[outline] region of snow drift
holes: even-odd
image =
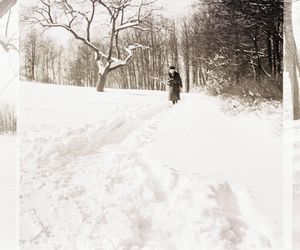
[[[0,197],[1,201],[0,212],[0,248],[9,250],[16,249],[16,236],[17,232],[16,227],[16,191],[17,187],[16,182],[16,168],[17,162],[16,158],[17,152],[17,140],[16,136],[0,135],[0,153],[1,151],[0,160]]]
[[[127,90],[108,90],[104,93],[96,93],[94,89],[22,83],[20,101],[20,122],[21,205],[20,234],[21,249],[27,250],[60,249],[82,249],[89,250],[104,249],[149,250],[202,249],[227,250],[281,249],[281,192],[278,181],[281,171],[281,149],[280,138],[269,123],[269,118],[279,120],[281,109],[272,107],[265,112],[266,116],[259,119],[256,114],[246,113],[231,118],[220,111],[220,100],[198,94],[183,95],[183,100],[178,106],[172,107],[166,102],[167,93],[162,92]],[[238,160],[231,160],[215,146],[219,143],[223,144],[234,131],[237,133],[227,147],[239,151],[234,154]],[[250,145],[243,141],[242,132],[247,130],[249,134],[245,135]],[[254,145],[253,132],[261,129],[256,136],[258,144]],[[214,157],[213,161],[208,161],[204,154]],[[255,187],[257,179],[265,183]],[[207,151],[203,152],[194,150],[194,146]],[[271,207],[275,210],[269,214],[265,211]],[[177,138],[173,133],[182,133]],[[274,195],[268,192],[273,187]],[[272,154],[274,159],[266,160]],[[170,151],[174,157],[170,160]],[[252,155],[245,160],[245,155]],[[262,157],[261,163],[257,157]]]

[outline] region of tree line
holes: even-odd
[[[185,20],[182,26],[182,33],[185,37],[183,45],[186,77],[187,85],[191,82],[201,86],[205,86],[209,85],[212,92],[216,94],[220,92],[235,92],[239,93],[243,92],[245,95],[256,94],[271,98],[281,98],[282,94],[283,48],[283,1],[279,0],[267,0],[263,1],[257,0],[231,0],[209,1],[205,0],[195,4],[196,12],[187,20]]]
[[[97,17],[97,6],[106,8],[110,23],[106,39],[93,36],[92,26],[87,26],[88,30],[86,37],[80,36],[72,30],[72,24],[63,24],[54,22],[48,12],[51,2],[44,1],[33,20],[29,17],[24,19],[45,28],[60,26],[73,36],[67,48],[61,46],[52,38],[40,35],[42,29],[33,30],[21,36],[23,50],[22,76],[28,80],[62,84],[69,84],[81,86],[94,86],[101,90],[105,87],[163,90],[165,86],[168,67],[173,64],[178,67],[184,81],[186,92],[195,87],[206,89],[213,94],[234,94],[242,96],[262,97],[274,99],[282,99],[283,43],[283,0],[277,0],[199,0],[195,1],[192,13],[175,21],[161,15],[151,9],[151,2],[141,2],[134,18],[129,18],[125,13],[132,1],[102,1],[90,0],[94,7],[81,14],[75,11],[76,1],[71,1],[60,0],[61,5],[51,7],[64,8],[64,14],[75,20],[80,16],[79,22],[84,22],[83,26],[92,22]],[[39,19],[40,11],[46,19]]]

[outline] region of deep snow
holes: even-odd
[[[16,181],[17,177],[16,176],[17,162],[16,158],[17,152],[17,140],[16,136],[5,135],[0,135],[0,196],[1,203],[0,210],[0,249],[11,250],[16,249],[16,216],[17,212],[16,207]]]
[[[213,249],[217,250],[232,249],[281,249],[282,217],[282,144],[279,127],[282,111],[280,107],[266,106],[259,114],[246,112],[233,116],[222,113],[222,100],[199,93],[184,94],[181,103],[172,108],[167,101],[167,92],[128,90],[108,90],[104,93],[96,93],[94,89],[26,83],[22,83],[20,90],[20,106],[19,127],[20,139],[21,197],[20,238],[21,246],[23,250],[64,249],[90,249],[155,249],[174,250]]]
[[[300,121],[294,122],[294,165],[295,169],[294,178],[294,209],[293,228],[294,234],[293,241],[294,245],[293,246],[293,250],[297,250],[300,249]],[[300,28],[299,24],[300,18],[300,1],[293,1],[293,26],[295,39],[297,47],[299,53],[300,47]]]
[[[293,154],[294,170],[294,202],[293,207],[294,211],[293,216],[294,214],[293,221],[293,233],[294,231],[293,240],[293,249],[296,250],[300,248],[300,121],[295,121],[294,124],[294,150]]]
[[[14,135],[4,135],[0,134],[0,199],[1,203],[0,208],[0,249],[11,250],[17,249],[16,236],[17,238],[17,217],[16,219],[17,211],[17,137]],[[5,52],[0,45],[0,110],[3,105],[8,105],[12,107],[16,107],[18,77],[19,61],[19,54],[15,51]],[[8,27],[8,36],[14,44],[16,46],[18,46],[18,16],[19,16],[17,3],[12,9],[9,26]],[[4,36],[7,22],[7,13],[0,21],[0,36]]]

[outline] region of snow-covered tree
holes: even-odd
[[[82,1],[74,0],[39,0],[39,4],[30,10],[32,11],[24,19],[38,24],[46,28],[61,28],[68,32],[76,39],[81,41],[87,46],[93,50],[95,54],[95,62],[98,67],[98,81],[96,85],[97,91],[103,91],[109,73],[118,68],[126,65],[133,55],[134,50],[138,48],[143,48],[143,45],[136,43],[126,45],[122,50],[119,45],[120,33],[125,30],[132,29],[145,29],[142,24],[152,12],[151,6],[154,1],[140,0],[86,0]],[[96,41],[108,37],[107,49],[105,51],[98,47]],[[106,20],[106,27],[108,28],[96,29],[99,24],[99,19]],[[122,52],[125,51],[126,55]]]
[[[245,96],[243,92],[250,93],[249,90],[267,98],[278,99],[282,99],[282,78],[283,44],[282,28],[283,20],[283,0],[220,0],[216,1],[202,0],[196,0],[193,14],[189,16],[182,27],[181,47],[183,52],[186,80],[191,79],[191,82],[205,88],[209,88],[213,94],[219,94],[226,93],[231,94],[235,93],[241,96]]]

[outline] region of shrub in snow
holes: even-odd
[[[4,103],[0,104],[0,133],[15,133],[16,131],[17,120],[16,119],[15,107],[12,105],[8,103]]]

